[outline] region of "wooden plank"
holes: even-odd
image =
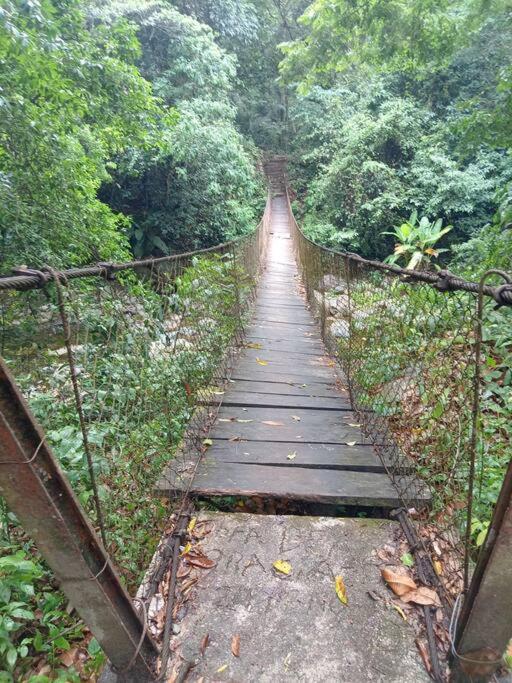
[[[253,324],[266,326],[271,325],[286,331],[292,332],[298,328],[304,332],[309,330],[311,332],[319,330],[317,325],[312,317],[301,321],[292,319],[286,321],[279,317],[279,311],[274,313],[267,310],[267,314],[259,312],[253,319]]]
[[[318,372],[301,372],[299,368],[295,368],[295,371],[291,371],[288,367],[284,369],[276,366],[272,367],[269,366],[254,368],[253,362],[240,365],[233,369],[232,380],[245,380],[264,381],[276,383],[287,383],[312,385],[317,384],[334,386],[336,382],[336,377],[334,373]]]
[[[294,351],[282,349],[255,349],[250,347],[245,349],[239,360],[254,360],[258,359],[277,363],[285,363],[296,368],[296,363],[300,362],[305,367],[315,366],[328,367],[328,360],[324,352],[319,354],[314,351],[307,353],[307,349],[303,351]]]
[[[239,407],[222,406],[219,412],[219,417],[211,432],[212,438],[221,439],[238,438],[253,441],[269,441],[278,442],[287,441],[297,443],[334,443],[345,444],[349,443],[364,444],[364,439],[359,428],[350,425],[357,423],[353,413],[348,411],[315,410],[276,408],[252,408],[246,411]],[[252,422],[240,422],[252,420]]]
[[[286,396],[307,397],[324,397],[331,398],[341,396],[342,400],[348,401],[348,392],[339,393],[334,384],[312,383],[311,384],[288,382],[273,382],[253,380],[231,380],[228,386],[233,390],[237,392],[259,393],[274,394]]]
[[[267,379],[273,381],[296,381],[307,384],[314,380],[332,383],[336,381],[336,376],[332,369],[317,365],[312,365],[304,366],[302,370],[297,362],[279,363],[274,361],[265,366],[259,365],[255,360],[247,359],[239,363],[234,371],[234,378],[243,379]]]
[[[278,407],[312,409],[335,410],[351,410],[351,406],[348,399],[343,400],[340,396],[326,397],[316,397],[308,395],[298,396],[289,396],[272,393],[262,393],[244,392],[229,390],[224,396],[222,402],[222,406],[247,406],[270,407]]]
[[[374,507],[393,508],[398,507],[401,503],[396,491],[387,475],[382,473],[353,471],[342,471],[327,469],[293,468],[293,476],[291,476],[291,468],[260,465],[249,465],[211,462],[198,472],[191,489],[191,494],[207,496],[253,496],[339,505],[356,505],[360,507]]]
[[[352,448],[340,445],[318,444],[301,444],[286,442],[275,443],[263,442],[237,442],[215,441],[203,459],[207,464],[211,461],[233,463],[267,465],[292,468],[297,467],[321,469],[385,472],[383,465],[371,446],[356,446]],[[287,457],[293,455],[292,459]]]
[[[281,350],[286,351],[291,351],[295,350],[302,353],[306,353],[321,356],[326,353],[325,348],[320,339],[316,338],[301,336],[304,334],[299,332],[296,338],[290,337],[267,336],[263,333],[260,335],[254,334],[246,335],[246,345],[250,348],[259,348],[277,351]]]

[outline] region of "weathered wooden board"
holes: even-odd
[[[247,337],[253,336],[262,337],[269,339],[285,339],[289,340],[304,339],[304,340],[322,344],[321,337],[316,325],[310,324],[299,325],[291,323],[289,324],[283,323],[279,324],[253,321],[245,329]]]
[[[250,349],[256,344],[269,351],[295,351],[301,353],[313,354],[317,356],[321,356],[325,354],[325,350],[323,344],[318,340],[298,335],[295,339],[291,338],[284,339],[281,337],[268,337],[264,335],[260,336],[250,334],[246,336],[247,341],[247,345]]]
[[[364,442],[360,429],[351,425],[356,423],[356,419],[351,411],[314,410],[275,408],[252,408],[246,411],[239,407],[222,406],[219,412],[219,417],[211,432],[212,438],[221,439],[238,438],[253,441],[263,441],[278,442],[287,441],[297,443],[316,443],[363,444]]]
[[[245,379],[249,378],[260,379],[265,378],[271,381],[301,381],[306,384],[314,380],[321,380],[329,382],[335,382],[336,377],[332,369],[320,366],[301,364],[291,362],[285,363],[272,362],[265,366],[260,365],[254,360],[245,359],[238,364],[233,373],[234,378]]]
[[[278,349],[267,349],[263,355],[262,349],[254,349],[250,347],[244,350],[240,358],[241,361],[248,360],[254,360],[258,359],[267,361],[270,365],[271,362],[282,364],[287,364],[291,367],[297,367],[296,363],[300,363],[302,367],[320,366],[324,367],[328,367],[327,358],[324,353],[320,354],[305,350],[290,351]]]
[[[395,508],[401,504],[399,497],[387,474],[372,472],[306,468],[297,467],[293,468],[209,461],[207,465],[198,472],[194,481],[192,493],[198,495],[262,496],[262,497],[341,505],[352,505],[372,507]]]
[[[339,445],[319,444],[301,444],[286,442],[277,443],[259,442],[242,442],[233,444],[223,441],[215,441],[204,457],[205,463],[231,463],[252,464],[290,468],[300,467],[314,469],[326,469],[380,472],[385,472],[385,468],[371,446],[355,446],[349,449]]]
[[[317,326],[312,318],[298,320],[293,317],[295,316],[286,316],[287,319],[283,319],[282,312],[280,311],[273,312],[269,310],[265,312],[261,311],[255,314],[253,322],[258,325],[270,325],[268,324],[279,326],[279,328],[291,330],[298,328],[305,330],[316,330]]]
[[[264,381],[276,383],[285,383],[290,382],[296,384],[305,384],[309,386],[314,384],[333,385],[336,383],[336,377],[333,372],[329,373],[324,371],[310,373],[312,372],[301,371],[298,366],[292,372],[289,367],[283,368],[274,364],[273,368],[269,366],[263,367],[253,368],[253,362],[249,363],[247,362],[243,366],[239,364],[234,369],[232,375],[232,380],[247,380]]]
[[[225,394],[222,401],[222,406],[250,406],[292,408],[334,410],[351,410],[350,402],[347,399],[343,400],[340,396],[328,397],[318,397],[307,395],[303,396],[291,395],[293,396],[268,393],[259,393],[235,391],[230,389]]]
[[[295,340],[277,339],[268,339],[260,337],[249,336],[247,339],[247,348],[258,347],[254,349],[260,352],[259,357],[261,357],[261,353],[269,353],[273,352],[280,353],[300,354],[318,357],[325,355],[325,350],[319,342],[315,343],[310,341],[299,339]]]
[[[228,391],[233,390],[239,392],[276,394],[285,396],[308,397],[324,397],[331,398],[341,396],[342,400],[348,402],[348,392],[339,392],[335,384],[316,383],[306,384],[303,382],[298,383],[292,382],[273,382],[253,380],[231,380],[228,385]]]

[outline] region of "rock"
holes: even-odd
[[[329,332],[333,337],[338,338],[349,339],[349,326],[347,320],[333,320],[329,327]]]
[[[328,309],[328,314],[335,316],[340,315],[343,317],[347,317],[349,313],[350,307],[349,309],[350,301],[348,295],[341,295],[336,297],[330,297],[327,299]]]
[[[168,332],[172,332],[176,330],[180,327],[181,321],[182,319],[180,315],[174,314],[164,322],[164,329]]]
[[[346,282],[341,276],[339,277],[332,274],[327,274],[323,276],[321,282],[321,286],[323,290],[334,290],[339,293],[346,292]]]

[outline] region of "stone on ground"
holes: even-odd
[[[218,563],[212,570],[203,570],[171,648],[186,660],[199,660],[187,680],[257,682],[299,681],[332,683],[416,683],[430,680],[423,667],[416,649],[413,630],[384,600],[374,600],[369,592],[389,598],[388,590],[382,583],[375,550],[392,540],[394,523],[386,520],[212,513],[202,513],[201,519],[213,520],[213,529],[201,546],[207,556]],[[342,605],[335,592],[335,575],[342,575],[347,589],[348,605]],[[286,560],[293,568],[290,576],[278,575],[271,565],[277,560]],[[236,658],[231,651],[232,637],[240,636],[240,655]],[[210,640],[203,657],[199,653],[202,640],[207,633]]]

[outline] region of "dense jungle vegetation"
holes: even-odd
[[[20,265],[66,267],[94,262],[166,255],[211,246],[252,231],[262,215],[266,192],[260,166],[265,155],[288,154],[294,209],[308,236],[326,246],[415,267],[433,268],[440,264],[473,279],[489,267],[512,268],[512,5],[510,0],[68,0],[3,0],[0,7],[0,274]],[[226,260],[196,260],[161,296],[127,277],[123,294],[107,287],[93,298],[90,284],[75,286],[71,308],[90,333],[76,346],[89,413],[96,421],[91,429],[115,555],[129,589],[134,589],[156,544],[168,509],[148,493],[165,463],[168,446],[177,443],[190,416],[190,392],[211,378],[218,351],[234,334],[230,308],[237,295]],[[0,683],[94,680],[105,659],[96,641],[67,605],[51,574],[12,514],[2,504],[0,556]],[[37,292],[18,301],[8,296],[1,301],[2,355],[5,331],[16,327],[24,339],[9,359],[38,419],[50,428],[49,440],[88,513],[94,509],[79,424],[57,342],[51,347],[34,332],[41,318],[56,318],[57,306],[52,296]],[[475,543],[486,530],[511,446],[502,438],[512,411],[512,356],[508,312],[493,312],[487,332],[489,382],[485,398],[487,467],[480,480],[484,503],[476,510]],[[172,363],[159,352],[172,331],[166,312],[187,328],[180,317],[185,301],[195,307],[197,319],[186,324],[206,325],[201,348],[186,336]],[[443,425],[442,415],[458,411],[435,387],[425,401],[422,426]],[[413,343],[389,328],[388,352],[397,358],[423,353],[419,332]],[[383,383],[382,358],[365,357],[364,375],[378,387]],[[135,331],[119,322],[128,309],[136,322]],[[448,330],[454,315],[447,304],[441,328]],[[415,302],[421,330],[426,298]],[[451,450],[449,429],[442,428],[443,449]],[[433,368],[442,347],[430,347]],[[424,462],[424,477],[432,477],[431,462]],[[155,458],[146,466],[147,450]]]

